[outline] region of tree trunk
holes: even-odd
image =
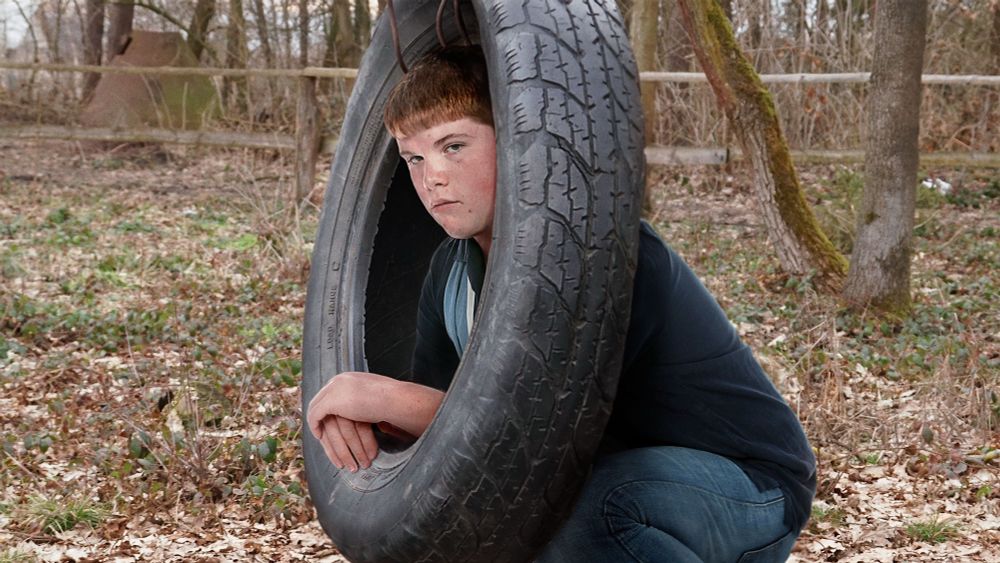
[[[43,3],[36,9],[35,16],[39,23],[45,42],[46,51],[50,62],[59,62],[54,60],[53,52],[54,52],[53,46],[57,42],[54,29],[48,13],[50,6]]]
[[[226,36],[226,68],[246,68],[248,55],[246,37],[246,25],[243,10],[242,0],[229,0],[229,19]],[[235,102],[237,109],[241,114],[245,112],[248,106],[247,93],[247,77],[224,77],[222,99],[224,104],[230,103],[230,91],[235,90]]]
[[[62,62],[61,46],[62,30],[62,20],[64,8],[63,4],[61,0],[56,0],[55,5],[55,27],[54,31],[55,41],[50,47],[53,52],[53,62],[60,63]]]
[[[726,17],[732,22],[733,16],[733,0],[719,0],[719,3]]]
[[[355,33],[355,43],[358,47],[360,55],[369,44],[371,33],[371,23],[370,5],[369,0],[354,0],[355,23],[354,27]]]
[[[991,47],[993,58],[993,74],[1000,74],[1000,2],[994,2],[992,9],[992,20],[991,43]]]
[[[266,68],[277,68],[274,53],[272,48],[270,32],[268,26],[268,22],[267,13],[264,8],[263,0],[252,0],[251,5],[256,23],[258,39],[260,43],[261,51],[264,58]],[[278,112],[277,101],[277,90],[274,78],[267,78],[266,81],[271,114],[276,115]],[[256,119],[258,116],[254,114],[253,118]]]
[[[336,39],[336,46],[339,64],[342,66],[356,66],[360,60],[360,51],[355,40],[354,29],[351,18],[350,0],[334,0],[333,4]]]
[[[331,67],[335,66],[348,67],[355,67],[360,63],[361,49],[356,42],[355,25],[351,21],[349,0],[331,0],[329,7],[329,16],[326,26],[326,43],[322,66]],[[353,87],[355,81],[351,79],[343,79],[342,83],[346,92],[349,93]],[[327,92],[333,92],[336,85],[334,81],[327,81]]]
[[[685,72],[690,70],[690,63],[691,47],[690,42],[686,40],[684,27],[676,7],[676,0],[661,0],[661,19],[666,30],[666,51],[665,70],[671,72]],[[688,88],[689,83],[681,82],[673,86],[682,91]]]
[[[629,31],[638,69],[640,71],[657,71],[657,63],[656,59],[658,34],[659,0],[634,0],[631,10],[631,22]],[[657,83],[643,82],[640,86],[644,128],[645,145],[651,145],[655,142],[658,119],[656,108],[656,97]],[[653,212],[653,203],[651,185],[647,182],[644,194],[644,208],[646,212]]]
[[[291,3],[295,0],[281,0],[281,13],[282,25],[276,27],[276,32],[279,36],[279,47],[283,46],[284,51],[282,54],[283,61],[287,68],[294,67],[292,51],[292,38],[296,27],[292,20],[291,9]],[[275,21],[277,21],[277,15],[275,15]]]
[[[917,182],[919,117],[922,90],[921,81],[927,22],[927,0],[880,0],[875,18],[875,35],[879,40],[875,46],[868,98],[868,133],[865,162],[865,184],[858,215],[856,236],[849,273],[843,295],[848,302],[857,307],[873,307],[894,314],[903,314],[910,308],[910,268]]]
[[[299,14],[299,66],[303,68],[308,66],[309,44],[309,27],[310,23],[309,10],[309,4],[308,0],[299,0],[298,10]]]
[[[627,30],[631,33],[630,28],[633,21],[632,12],[633,4],[643,1],[641,0],[617,0],[617,4],[620,13],[626,25]]]
[[[261,49],[265,62],[266,68],[276,68],[274,54],[271,45],[271,41],[268,26],[267,14],[264,9],[263,0],[252,0],[252,7],[256,22]]]
[[[338,66],[338,60],[336,44],[336,14],[332,3],[328,5],[327,18],[323,21],[324,41],[324,49],[321,66],[326,67],[334,67]],[[332,90],[331,81],[326,81],[327,91]]]
[[[126,3],[110,2],[109,19],[109,24],[106,47],[107,57],[109,61],[115,56],[122,53],[125,49],[133,28],[134,14],[134,5],[130,2]]]
[[[717,102],[728,118],[743,150],[751,162],[754,175],[754,189],[769,236],[784,270],[795,275],[814,273],[817,287],[830,291],[839,290],[847,269],[847,262],[821,230],[806,201],[790,157],[771,96],[737,44],[730,24],[716,0],[676,0],[686,29],[692,41],[696,56],[715,94]]]
[[[189,35],[187,41],[190,48],[196,59],[200,61],[203,53],[206,47],[208,29],[211,21],[215,14],[215,0],[197,0],[191,22],[188,28]]]
[[[656,57],[658,33],[659,0],[635,0],[632,8],[630,32],[633,49],[639,72],[657,70]],[[645,126],[645,141],[647,145],[653,143],[655,136],[656,109],[655,105],[656,87],[655,83],[646,82],[641,84],[641,95]]]
[[[83,42],[84,64],[89,65],[102,65],[105,7],[105,0],[87,0],[86,4],[85,23]],[[84,77],[82,98],[85,104],[89,100],[100,78],[100,73],[87,73]]]

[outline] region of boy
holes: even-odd
[[[633,304],[617,398],[595,464],[570,517],[539,557],[538,561],[785,561],[809,513],[815,482],[815,461],[800,425],[715,302],[684,262],[643,222],[634,285]],[[335,466],[353,471],[369,465],[378,452],[372,426],[418,436],[428,427],[453,376],[464,347],[491,247],[496,183],[496,147],[485,62],[475,47],[447,49],[419,61],[390,94],[384,120],[407,164],[415,189],[428,212],[449,236],[434,254],[420,297],[413,367],[415,381],[407,382],[375,374],[354,372],[338,374],[313,398],[307,414],[310,428]]]

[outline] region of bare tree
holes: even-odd
[[[215,0],[197,0],[190,24],[188,27],[188,44],[196,59],[200,60],[203,53],[207,46],[207,34],[210,23],[215,14],[216,6]]]
[[[927,26],[927,0],[880,0],[875,18],[875,33],[880,39],[875,48],[868,102],[868,133],[865,163],[865,184],[857,221],[857,233],[844,294],[847,302],[860,307],[870,306],[896,314],[905,313],[910,308],[910,269],[919,155],[918,148],[921,81]]]
[[[134,14],[134,5],[131,0],[120,0],[111,2],[108,10],[109,22],[105,51],[109,60],[123,51],[133,28]]]
[[[771,96],[736,42],[730,23],[716,0],[676,0],[686,28],[692,41],[697,58],[711,85],[717,102],[729,120],[743,150],[752,164],[755,194],[770,238],[784,270],[793,274],[816,273],[815,281],[819,287],[829,290],[839,290],[847,269],[847,263],[820,228],[806,201],[788,150]]]
[[[84,63],[88,65],[98,65],[102,64],[105,9],[105,0],[86,0],[85,24],[83,38]],[[90,98],[100,78],[100,73],[87,73],[84,78],[83,87],[83,99],[85,103]]]

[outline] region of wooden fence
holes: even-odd
[[[299,83],[294,135],[214,131],[184,131],[150,128],[136,129],[84,128],[61,126],[0,126],[0,138],[81,140],[92,141],[147,142],[286,150],[294,150],[296,154],[296,197],[301,201],[312,189],[318,155],[332,153],[336,143],[336,137],[320,138],[318,101],[316,95],[316,80],[323,78],[356,78],[358,69],[342,68],[308,67],[300,69],[240,69],[224,68],[104,66],[0,61],[0,69],[35,71],[240,77],[297,78]],[[743,158],[740,151],[722,147],[701,148],[649,146],[644,150],[649,165],[719,165]],[[992,153],[956,152],[935,152],[921,154],[921,164],[928,165],[1000,168],[1000,155]],[[871,73],[799,74],[767,74],[759,76],[764,83],[868,83]],[[811,151],[792,151],[792,157],[798,162],[823,163],[846,162],[863,162],[865,152],[857,150],[815,150]],[[1000,86],[1000,76],[927,74],[921,78],[924,85],[967,85]],[[693,72],[642,72],[639,79],[644,82],[707,82],[705,74]]]

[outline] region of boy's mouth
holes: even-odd
[[[452,200],[443,200],[432,203],[431,209],[434,210],[440,209],[449,205],[454,204],[459,202]]]

